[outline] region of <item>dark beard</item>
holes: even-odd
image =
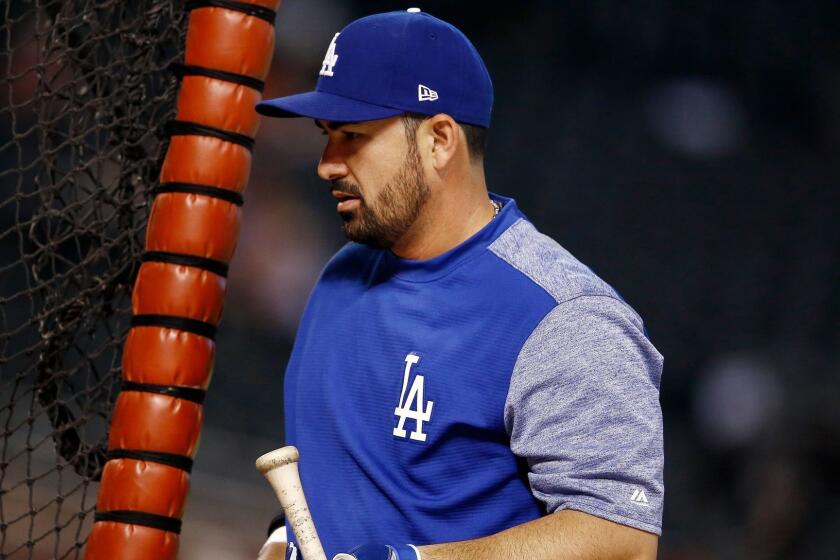
[[[376,197],[374,204],[368,205],[364,198],[359,197],[359,205],[356,210],[339,213],[344,221],[343,228],[344,234],[349,240],[379,248],[391,248],[413,225],[429,196],[430,190],[424,178],[416,143],[410,142],[403,166],[385,186]],[[339,180],[334,182],[335,188],[355,195],[360,195],[360,188]]]

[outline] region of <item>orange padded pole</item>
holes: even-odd
[[[201,434],[203,397],[211,379],[215,350],[214,335],[222,315],[228,265],[233,256],[239,233],[242,198],[249,176],[253,141],[260,121],[253,107],[261,99],[262,83],[269,70],[274,44],[274,16],[281,0],[187,0],[186,5],[190,12],[184,63],[177,68],[182,76],[175,121],[169,124],[170,142],[147,227],[145,252],[132,295],[132,324],[123,351],[123,384],[113,412],[108,442],[108,460],[103,470],[96,507],[95,522],[84,553],[87,560],[166,560],[176,558],[180,525],[189,488],[189,474]]]

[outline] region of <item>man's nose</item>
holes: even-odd
[[[348,169],[343,159],[339,155],[336,150],[331,148],[331,143],[328,143],[319,162],[317,172],[320,178],[326,181],[330,181],[344,178],[348,173]]]

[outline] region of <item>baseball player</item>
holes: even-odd
[[[327,141],[317,170],[335,200],[349,242],[328,262],[307,303],[285,377],[286,440],[300,449],[300,474],[327,557],[364,560],[628,559],[655,559],[663,505],[663,452],[661,411],[658,400],[663,359],[648,339],[641,319],[617,292],[553,240],[538,232],[512,199],[488,192],[483,169],[484,144],[494,98],[490,76],[476,49],[457,28],[415,8],[406,11],[377,14],[354,21],[331,39],[315,91],[261,102],[257,111],[271,117],[311,117]],[[294,535],[286,547],[280,527],[263,547],[261,558],[295,557]]]

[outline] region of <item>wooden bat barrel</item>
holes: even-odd
[[[300,479],[298,468],[299,452],[294,446],[287,446],[262,455],[256,461],[256,468],[266,477],[273,489],[284,511],[287,522],[291,527],[305,560],[323,560],[327,559],[316,530],[314,522],[308,507]]]

